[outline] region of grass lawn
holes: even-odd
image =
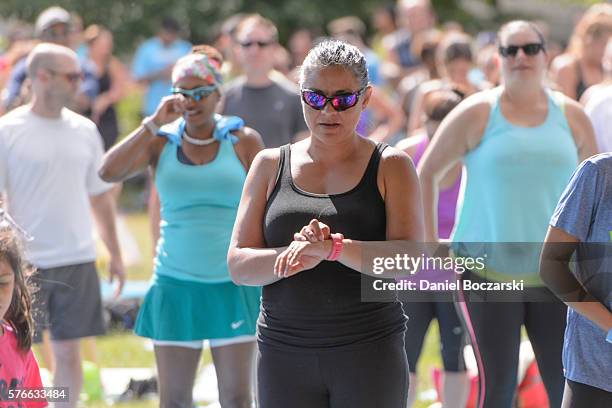
[[[129,267],[127,273],[128,279],[135,280],[146,280],[151,277],[153,266],[152,257],[153,259],[154,246],[152,242],[151,231],[147,215],[144,213],[134,213],[123,216],[127,225],[137,242],[142,256],[142,262],[136,265]]]

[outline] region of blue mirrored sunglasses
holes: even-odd
[[[340,112],[351,108],[357,104],[360,96],[367,87],[364,87],[355,92],[338,94],[330,97],[328,97],[319,91],[318,90],[304,89],[301,92],[303,101],[312,108],[316,110],[323,110],[329,101],[334,109]]]
[[[201,99],[210,95],[217,89],[217,85],[208,85],[190,89],[185,89],[177,87],[173,87],[170,91],[174,94],[180,94],[186,97],[190,97],[197,102],[201,100]]]

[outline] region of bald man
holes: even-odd
[[[57,6],[52,6],[41,12],[38,17],[35,24],[35,35],[41,42],[48,42],[69,47],[74,26],[74,17],[66,10]],[[30,94],[25,82],[27,75],[26,58],[22,58],[16,62],[12,69],[5,87],[0,94],[0,115],[16,107],[25,103],[29,100]],[[98,80],[95,68],[90,60],[86,58],[80,61],[82,71],[84,75],[79,87],[79,91],[71,106],[81,112],[86,112],[99,92]]]
[[[104,328],[98,276],[95,267],[95,250],[92,235],[92,212],[101,236],[110,254],[110,277],[118,280],[117,293],[121,290],[125,276],[115,228],[114,203],[110,190],[112,185],[104,182],[96,174],[103,154],[102,140],[94,123],[65,107],[71,104],[78,90],[81,74],[76,55],[71,49],[57,44],[41,43],[35,47],[28,57],[27,68],[32,86],[32,103],[15,109],[0,119],[0,193],[6,193],[6,206],[15,219],[34,239],[26,244],[26,259],[38,269],[33,281],[39,288],[35,297],[35,341],[39,341],[42,329],[49,329],[55,358],[54,387],[69,387],[70,400],[59,403],[54,407],[76,407],[82,383],[81,360],[79,350],[79,338],[103,334]]]

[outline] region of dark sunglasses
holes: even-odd
[[[269,46],[273,44],[275,42],[273,41],[245,41],[247,42],[242,42],[240,43],[241,47],[245,48],[249,48],[255,45],[256,45],[260,48],[264,48]]]
[[[56,24],[42,31],[41,36],[40,34],[41,39],[51,40],[62,39],[67,37],[72,33],[72,29],[69,24],[63,23],[56,23]]]
[[[523,45],[517,46],[519,45],[501,46],[499,48],[499,53],[504,57],[515,57],[521,48],[526,55],[531,56],[537,55],[541,51],[545,50],[543,43],[529,43]]]
[[[319,91],[304,89],[301,91],[302,99],[307,105],[316,110],[323,110],[329,101],[330,102],[334,110],[341,112],[351,108],[357,104],[360,96],[366,88],[366,87],[352,93],[344,93],[328,97]]]
[[[191,97],[194,101],[199,102],[201,99],[210,95],[217,89],[217,85],[208,85],[190,89],[185,89],[174,87],[170,90],[174,94],[180,94],[186,97]]]
[[[49,69],[46,70],[52,75],[55,76],[60,76],[62,77],[69,82],[74,83],[83,80],[83,73],[79,72],[69,73],[65,73]]]

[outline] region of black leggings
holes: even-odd
[[[566,380],[566,382],[563,399],[562,408],[608,408],[612,407],[612,393],[595,387],[580,383],[574,382],[570,380]]]
[[[368,408],[376,407],[395,408],[405,408],[407,404],[408,378],[408,370],[402,334],[386,340],[368,344],[347,350],[333,350],[318,352],[303,352],[281,351],[260,343],[258,355],[258,390],[259,408]]]
[[[476,301],[472,293],[458,292],[459,306],[464,323],[477,360],[479,372],[479,394],[477,408],[511,408],[517,386],[517,380],[521,326],[525,327],[535,355],[541,377],[547,392],[550,408],[560,408],[562,399],[564,386],[562,362],[562,351],[567,307],[559,301],[545,288],[533,288],[528,291],[542,291],[542,296],[552,299],[547,302],[526,302],[517,300],[504,302]],[[466,271],[461,279],[483,282],[488,281]]]
[[[433,318],[438,320],[440,336],[440,350],[445,371],[454,372],[465,371],[465,365],[463,356],[464,332],[454,304],[451,302],[424,301],[420,302],[403,302],[404,313],[408,316],[407,328],[405,336],[405,346],[410,372],[416,373],[417,363],[421,353],[424,339],[429,326]]]

